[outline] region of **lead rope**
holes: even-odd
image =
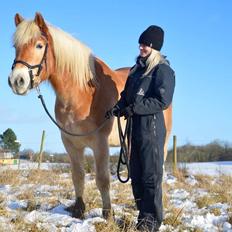
[[[69,135],[74,136],[81,137],[91,135],[95,133],[105,126],[106,123],[108,119],[105,119],[100,125],[100,126],[93,130],[82,134],[73,133],[68,131],[60,126],[52,116],[49,112],[46,106],[45,102],[38,86],[36,88],[38,94],[38,98],[39,98],[45,111],[51,120],[60,130]]]
[[[121,125],[120,118],[119,116],[117,117],[118,123],[118,127],[120,143],[121,147],[119,157],[117,168],[117,176],[120,182],[122,183],[126,183],[128,182],[130,178],[129,159],[131,139],[131,117],[128,118],[127,121],[124,134]],[[70,132],[60,126],[53,117],[52,117],[47,108],[45,102],[38,86],[36,88],[38,94],[38,98],[39,98],[45,111],[51,120],[60,130],[69,135],[73,136],[77,136],[79,137],[91,135],[103,128],[106,123],[108,119],[108,118],[103,121],[99,127],[92,131],[86,132],[88,133],[79,134]],[[120,170],[121,164],[126,165],[127,171],[127,177],[125,180],[121,178],[120,174]],[[126,138],[127,140],[127,145],[126,142]]]
[[[119,116],[117,116],[118,128],[120,144],[121,148],[120,149],[119,158],[117,168],[117,176],[120,182],[122,183],[126,183],[129,181],[130,177],[129,158],[131,147],[131,117],[128,118],[126,124],[125,130],[123,134],[123,132]],[[127,175],[126,179],[122,179],[120,173],[121,164],[124,165],[126,165],[127,171]],[[127,142],[126,144],[126,140],[127,138]]]

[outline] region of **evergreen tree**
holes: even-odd
[[[20,145],[17,141],[17,138],[13,130],[9,128],[7,130],[2,133],[4,134],[0,134],[0,146],[4,149],[9,150],[15,153],[19,152]]]

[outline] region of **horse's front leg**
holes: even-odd
[[[110,185],[109,164],[109,152],[108,141],[107,137],[100,138],[100,136],[99,135],[98,140],[98,141],[93,148],[95,160],[96,172],[96,184],[100,192],[103,204],[103,209],[102,214],[103,212],[103,217],[107,219],[111,214],[111,210],[110,189]]]
[[[70,158],[71,163],[72,179],[74,186],[75,190],[76,200],[75,205],[70,207],[70,211],[72,212],[72,216],[78,218],[82,219],[84,218],[85,206],[83,199],[84,185],[85,172],[84,167],[84,153],[83,155],[84,148],[76,148],[69,140],[64,137],[62,139],[67,152]]]

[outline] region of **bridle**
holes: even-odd
[[[35,65],[31,65],[28,63],[22,60],[14,60],[14,61],[12,65],[12,70],[14,69],[17,63],[18,63],[22,64],[28,68],[29,75],[30,79],[30,87],[33,88],[34,86],[34,76],[40,76],[41,70],[42,72],[43,64],[44,62],[47,67],[46,61],[47,57],[48,43],[46,43],[44,53],[42,58],[39,64]],[[33,69],[35,69],[38,68],[38,70],[36,74],[37,75],[33,75]]]

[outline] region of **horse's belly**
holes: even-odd
[[[118,130],[117,118],[115,118],[113,125],[113,127],[108,139],[110,147],[111,146],[120,146],[120,144]],[[126,120],[122,119],[121,120],[121,124],[124,132],[125,124],[126,126]]]

